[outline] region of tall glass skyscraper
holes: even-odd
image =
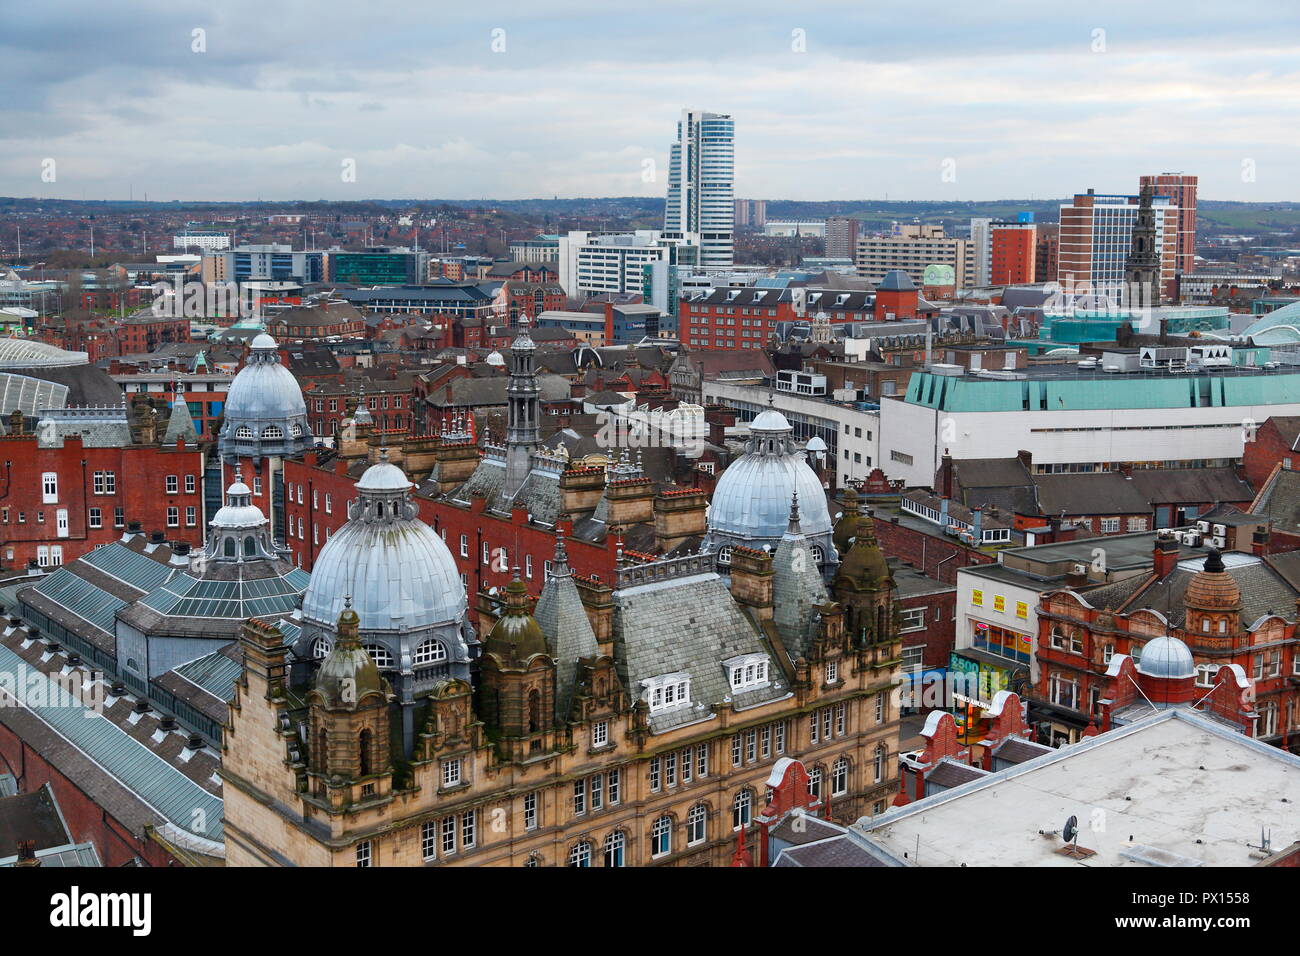
[[[730,268],[734,261],[734,123],[730,115],[684,110],[678,125],[677,140],[671,147],[669,177],[663,238],[670,241],[699,243],[700,265],[706,268]]]

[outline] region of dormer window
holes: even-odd
[[[643,699],[647,702],[651,714],[690,705],[691,701],[690,687],[691,679],[690,674],[683,672],[677,672],[656,677],[643,681]]]
[[[767,686],[770,682],[769,675],[769,658],[764,654],[750,654],[723,662],[728,674],[729,684],[733,692],[750,690]]]

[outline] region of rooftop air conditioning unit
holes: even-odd
[[[1188,546],[1196,547],[1200,547],[1202,543],[1202,534],[1198,531],[1184,531],[1181,535],[1181,541]]]
[[[1210,530],[1209,521],[1199,520],[1195,523],[1197,528],[1202,534],[1208,534]]]
[[[1214,535],[1218,536],[1222,536],[1226,534],[1226,527],[1222,524],[1216,523],[1213,527],[1213,531]]]
[[[1223,549],[1226,544],[1225,536],[1214,536],[1207,539],[1209,545],[1218,549]]]

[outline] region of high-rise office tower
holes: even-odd
[[[860,224],[859,220],[849,217],[831,217],[826,220],[825,245],[825,256],[830,257],[851,258],[855,256]]]
[[[993,220],[989,218],[971,218],[970,223],[970,238],[974,253],[974,272],[971,280],[975,286],[987,286],[991,280],[991,260],[992,254],[991,233]]]
[[[734,123],[731,116],[685,109],[678,124],[677,141],[671,146],[669,176],[663,238],[669,241],[695,241],[700,245],[700,265],[706,268],[730,268],[734,261]]]
[[[1140,177],[1140,187],[1153,186],[1156,195],[1168,196],[1171,204],[1178,207],[1175,270],[1187,274],[1195,271],[1196,210],[1198,177],[1179,173],[1164,173],[1157,175],[1144,175]]]
[[[1061,206],[1057,279],[1067,291],[1103,295],[1117,305],[1124,299],[1127,261],[1132,248],[1133,230],[1138,218],[1140,203],[1139,196],[1098,194],[1093,190],[1073,196],[1073,203]],[[1160,261],[1159,288],[1166,290],[1174,276],[1174,268],[1178,209],[1163,195],[1150,196],[1149,204],[1155,227],[1154,250]]]

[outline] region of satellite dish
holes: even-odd
[[[1071,815],[1065,823],[1062,833],[1063,840],[1067,843],[1074,842],[1078,835],[1078,825],[1076,816]]]

